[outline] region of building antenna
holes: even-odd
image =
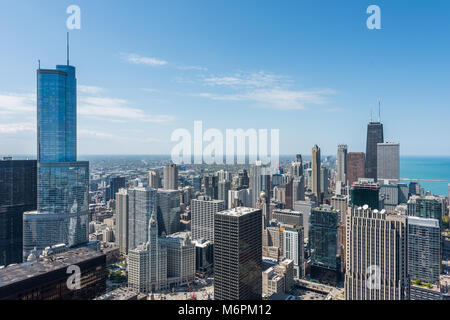
[[[40,58],[39,60],[38,58],[38,68],[40,71],[41,67]]]
[[[381,100],[380,98],[378,102],[379,104],[379,109],[378,118],[378,122],[381,122]]]
[[[67,32],[67,66],[69,66],[69,32]]]
[[[370,110],[370,122],[373,122],[373,107],[371,107]]]

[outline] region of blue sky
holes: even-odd
[[[169,153],[174,143],[170,141],[171,132],[179,127],[193,130],[193,120],[202,120],[205,128],[280,129],[280,153],[285,154],[301,153],[310,154],[314,144],[321,146],[322,154],[335,154],[338,144],[347,143],[351,151],[364,151],[366,130],[371,108],[375,110],[380,97],[386,140],[400,142],[402,155],[450,155],[448,122],[450,118],[449,61],[450,1],[382,1],[376,0],[316,1],[197,0],[187,1],[110,0],[32,1],[15,0],[0,2],[0,154],[36,154],[35,104],[37,59],[45,69],[65,62],[66,8],[73,3],[81,7],[81,30],[71,30],[71,64],[77,66],[78,90],[78,154],[154,154]],[[381,30],[369,30],[366,26],[366,9],[371,3],[381,7]]]

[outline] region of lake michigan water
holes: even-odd
[[[419,179],[438,180],[445,180],[445,182],[417,181],[426,191],[432,191],[430,193],[444,196],[448,196],[448,185],[450,182],[450,157],[432,157],[410,156],[404,156],[400,158],[400,177],[403,178]],[[408,183],[410,181],[402,181]]]

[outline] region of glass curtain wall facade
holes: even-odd
[[[89,162],[77,162],[76,108],[77,102],[76,90],[77,82],[75,75],[75,67],[67,65],[58,65],[55,70],[41,69],[37,70],[37,135],[38,163],[37,186],[37,211],[24,213],[24,257],[28,255],[31,250],[35,248],[40,251],[49,246],[65,242],[68,246],[74,246],[88,242],[88,225],[89,221],[88,210]]]
[[[23,213],[32,210],[36,210],[37,203],[36,194],[37,164],[36,160],[0,160],[0,266],[5,265],[22,262],[23,238]]]

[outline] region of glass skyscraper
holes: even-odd
[[[77,105],[75,67],[68,65],[59,65],[54,69],[37,69],[37,130],[38,138],[37,211],[27,212],[24,216],[24,255],[27,256],[35,247],[39,252],[49,246],[65,242],[68,246],[74,246],[88,242],[88,207],[89,163],[77,161],[76,109]]]
[[[36,196],[37,166],[36,160],[19,160],[5,159],[0,161],[0,266],[23,262],[22,261],[23,235],[23,214],[25,211],[36,210],[37,202]]]

